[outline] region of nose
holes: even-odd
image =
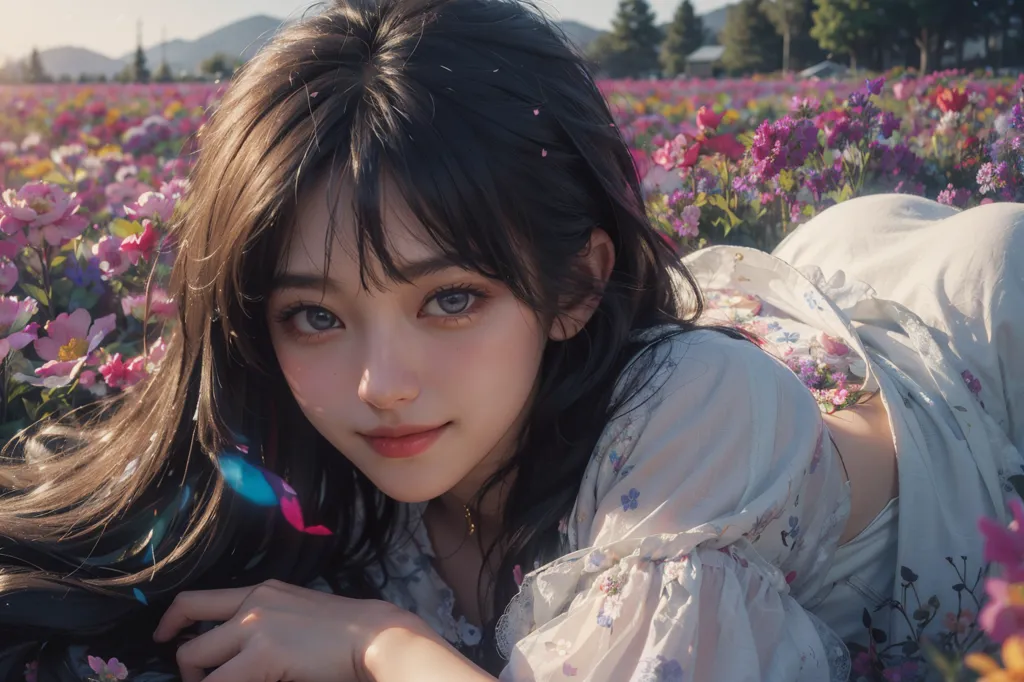
[[[411,360],[403,350],[409,344],[404,344],[392,333],[375,335],[367,340],[368,351],[358,389],[358,397],[365,403],[379,410],[390,410],[412,401],[418,397],[420,390],[417,374],[412,366]]]

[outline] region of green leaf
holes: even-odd
[[[67,260],[67,256],[62,255],[56,257],[52,260],[50,264],[51,268],[57,268],[64,264]]]
[[[19,285],[30,296],[36,299],[40,304],[45,306],[49,305],[49,298],[45,292],[39,287],[24,282]]]

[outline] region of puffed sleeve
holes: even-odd
[[[528,574],[498,626],[498,647],[509,660],[499,679],[510,682],[576,679],[591,682],[812,682],[848,679],[849,655],[837,636],[800,604],[821,588],[849,509],[848,489],[813,397],[790,369],[752,344],[704,329],[659,342],[625,374],[623,383],[641,387],[606,428],[586,474],[568,530],[570,546],[581,548]],[[625,381],[640,372],[644,381]]]

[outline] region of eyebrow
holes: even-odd
[[[275,277],[271,285],[271,292],[286,289],[321,289],[334,293],[338,292],[340,288],[336,280],[330,279],[318,274],[292,273],[286,272]],[[452,268],[466,269],[464,265],[448,255],[441,255],[402,265],[397,268],[397,275],[400,280],[411,281]]]

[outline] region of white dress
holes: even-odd
[[[772,254],[734,247],[707,248],[685,259],[713,303],[707,322],[729,321],[761,335],[766,351],[707,330],[686,334],[659,345],[661,369],[630,411],[611,421],[599,442],[564,530],[569,554],[529,572],[499,625],[499,647],[509,659],[501,680],[618,682],[847,680],[852,661],[843,641],[866,642],[865,608],[889,645],[959,626],[958,598],[983,563],[977,517],[984,515],[1007,519],[1005,501],[1013,490],[1010,477],[1024,472],[1024,353],[1024,207],[1003,204],[960,213],[927,200],[895,195],[852,200],[828,210],[795,232]],[[861,534],[841,548],[836,545],[849,511],[849,488],[811,392],[781,360],[796,357],[825,358],[871,391],[879,391],[889,413],[898,455],[900,494]],[[429,537],[415,522],[411,535],[395,544],[385,598],[416,612],[458,647],[479,642],[479,632],[454,612],[453,596],[431,567]],[[919,607],[935,612],[925,628],[907,622]],[[891,598],[907,610],[907,621],[893,609]],[[970,575],[965,581],[955,574],[963,564]]]

